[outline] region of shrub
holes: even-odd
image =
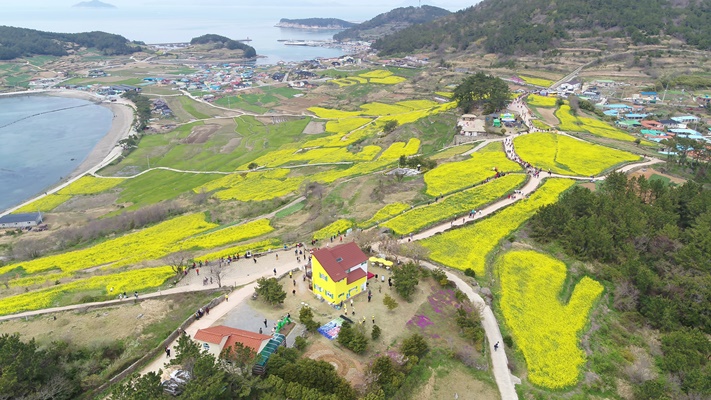
[[[514,344],[513,338],[509,335],[507,335],[503,337],[503,341],[507,348],[513,348]]]
[[[398,305],[399,305],[395,299],[388,294],[387,293],[383,299],[383,304],[391,311],[398,307]]]
[[[409,337],[404,340],[401,347],[401,351],[404,355],[409,356],[415,356],[419,358],[426,353],[429,349],[429,347],[423,336],[417,333],[415,333]]]
[[[356,328],[352,326],[352,324],[345,322],[341,327],[337,340],[340,344],[354,352],[359,354],[364,352],[367,348],[367,344],[368,340],[364,332],[364,328]]]
[[[371,336],[372,340],[377,340],[381,335],[381,330],[378,325],[373,325]]]
[[[313,313],[311,309],[305,306],[300,309],[299,314],[299,318],[300,322],[306,326],[307,331],[312,332],[316,331],[321,324],[315,321],[313,317]]]
[[[464,270],[464,274],[469,277],[476,278],[476,272],[471,268],[467,268]]]
[[[294,347],[299,350],[302,351],[305,349],[308,344],[307,340],[303,337],[301,336],[297,336],[295,339]]]

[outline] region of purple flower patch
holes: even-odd
[[[416,315],[412,318],[416,321],[415,322],[420,328],[424,328],[430,325],[434,325],[434,324],[427,316],[423,315]]]

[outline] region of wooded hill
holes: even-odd
[[[0,60],[9,60],[21,57],[26,57],[38,55],[63,56],[68,55],[70,50],[77,50],[82,47],[89,48],[94,48],[106,55],[117,55],[130,54],[142,50],[139,46],[132,43],[122,36],[98,31],[79,33],[56,33],[6,26],[0,26]]]
[[[334,40],[362,40],[375,39],[404,29],[414,24],[420,24],[429,22],[441,17],[451,14],[451,12],[447,10],[437,7],[424,5],[420,7],[414,7],[414,6],[397,8],[385,13],[380,14],[372,19],[359,24],[351,28],[338,33],[334,35]]]
[[[693,0],[689,2],[674,2],[670,0],[650,0],[643,3],[633,0],[563,0],[555,2],[548,0],[484,0],[479,4],[421,26],[412,26],[378,40],[373,47],[383,55],[414,52],[422,49],[432,51],[454,48],[459,51],[474,50],[507,55],[518,54],[529,54],[552,49],[560,42],[577,37],[612,38],[625,38],[635,44],[657,44],[662,39],[676,38],[694,47],[707,50],[711,48],[711,0]]]
[[[191,45],[202,44],[212,44],[232,50],[239,49],[244,51],[244,58],[251,58],[256,57],[257,53],[253,47],[238,41],[230,39],[226,37],[214,34],[207,34],[192,39],[190,42]]]
[[[282,18],[276,26],[293,25],[298,25],[318,27],[330,27],[347,28],[352,27],[356,25],[355,23],[335,18],[314,18],[296,19],[292,19]]]

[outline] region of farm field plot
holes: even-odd
[[[394,160],[398,159],[402,156],[411,156],[417,154],[420,146],[420,140],[416,138],[411,138],[407,143],[403,142],[396,142],[394,143],[380,155],[379,160]]]
[[[526,83],[543,87],[547,87],[551,86],[554,82],[548,79],[543,78],[531,77],[532,76],[519,75],[520,78],[526,82]]]
[[[562,105],[554,114],[561,122],[558,128],[563,131],[586,132],[597,136],[624,141],[631,142],[635,140],[635,137],[609,125],[602,121],[582,116],[573,116],[570,112],[570,107],[567,105]]]
[[[526,97],[526,103],[532,106],[539,107],[555,107],[557,99],[556,97],[543,96],[531,94]]]
[[[520,165],[508,159],[503,150],[503,145],[498,142],[490,144],[471,155],[470,159],[463,161],[443,164],[429,171],[424,174],[424,179],[427,186],[427,194],[433,196],[437,196],[441,194],[445,194],[474,185],[492,177],[496,176],[497,172],[513,172],[522,170]]]
[[[72,293],[89,292],[97,293],[101,296],[112,297],[122,292],[142,291],[160,286],[168,279],[176,275],[171,266],[133,270],[105,276],[97,276],[73,281],[65,284],[61,284],[48,288],[3,298],[0,302],[0,315],[63,305],[62,298],[68,298]]]
[[[587,323],[590,311],[604,289],[600,283],[588,277],[583,277],[576,285],[568,301],[561,301],[560,295],[566,280],[567,268],[564,263],[548,255],[530,251],[511,251],[500,257],[496,264],[496,273],[500,279],[501,289],[500,307],[502,313],[516,343],[523,354],[527,364],[529,381],[536,385],[552,389],[559,389],[575,385],[581,374],[581,367],[586,362],[585,352],[579,347],[579,334]]]
[[[541,207],[545,205],[555,203],[563,192],[576,183],[572,179],[553,178],[547,180],[528,198],[517,202],[507,207],[490,217],[454,230],[450,230],[422,241],[422,245],[430,251],[429,258],[436,262],[449,267],[460,269],[472,268],[478,276],[483,276],[486,271],[486,256],[498,246],[499,242],[516,230],[525,222]]]
[[[527,177],[522,174],[509,174],[489,182],[447,197],[435,203],[410,210],[382,224],[382,226],[392,229],[394,233],[401,235],[416,232],[435,223],[448,220],[476,209],[494,201],[511,192],[522,185]]]
[[[388,70],[374,70],[363,73],[358,74],[360,75],[336,79],[329,81],[341,87],[346,87],[361,84],[365,84],[369,83],[378,84],[394,85],[406,81],[407,79],[403,77],[394,75],[394,73]]]
[[[357,224],[361,227],[368,227],[377,223],[383,221],[401,213],[411,207],[407,204],[398,202],[386,205],[375,213],[370,219],[359,224]]]
[[[534,133],[514,138],[514,143],[517,154],[525,161],[539,168],[562,174],[588,176],[597,175],[606,170],[622,163],[640,160],[639,156],[626,152],[586,142],[563,135],[552,133]]]
[[[55,208],[67,201],[73,196],[64,194],[53,193],[41,198],[34,201],[24,206],[17,209],[12,213],[28,213],[40,211],[43,212],[47,212],[51,211]]]
[[[122,183],[125,179],[121,178],[100,178],[88,175],[79,179],[68,186],[56,192],[61,195],[89,195],[99,193],[112,188]]]
[[[340,219],[332,223],[317,231],[313,234],[313,238],[319,240],[326,239],[330,237],[345,233],[349,229],[355,226],[354,222],[350,220],[346,219]]]

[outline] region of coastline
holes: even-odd
[[[91,93],[71,90],[36,90],[38,91],[17,92],[1,94],[7,96],[32,95],[46,95],[50,96],[74,98],[91,101],[109,109],[113,114],[113,119],[109,129],[79,165],[66,177],[58,184],[43,193],[38,194],[17,205],[0,212],[0,216],[6,215],[21,207],[62,189],[87,174],[92,174],[109,164],[121,155],[122,149],[118,146],[118,142],[135,132],[133,128],[134,112],[133,104],[123,99],[119,102],[104,102],[102,97]]]

